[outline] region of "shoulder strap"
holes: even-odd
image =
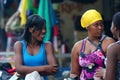
[[[105,53],[102,48],[102,46],[101,46],[103,41],[106,37],[106,35],[103,35],[99,42],[99,43],[96,50],[99,49],[104,53]]]
[[[103,41],[106,37],[106,35],[103,35],[100,40],[99,43],[100,44],[102,44]]]
[[[97,44],[87,37],[87,40],[91,43],[96,47],[99,46]]]
[[[79,53],[84,52],[85,49],[85,45],[87,40],[85,39],[83,39],[82,44],[80,51],[81,52]]]
[[[101,45],[103,40],[104,40],[106,36],[104,35],[103,35],[100,40],[98,44],[98,45],[90,39],[87,37],[88,41],[89,41],[96,47],[100,46]]]
[[[120,45],[120,41],[115,42]]]

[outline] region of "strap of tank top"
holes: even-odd
[[[94,42],[88,37],[87,36],[87,40],[91,43],[96,47],[99,46]]]
[[[103,41],[106,37],[106,35],[103,35],[99,42],[99,43],[96,50],[99,49],[103,52],[101,53],[105,53],[102,48],[102,46],[101,46]]]
[[[120,45],[120,41],[115,42]]]
[[[89,41],[96,47],[100,46],[102,43],[102,42],[106,36],[104,35],[103,35],[100,40],[98,44],[98,45],[90,39],[88,38],[90,37],[87,37],[88,41]]]
[[[85,39],[83,39],[81,48],[80,53],[83,52],[84,52],[85,48],[85,45],[87,40]]]
[[[94,42],[88,38],[88,39],[96,48],[96,50],[95,51],[99,49],[103,52],[101,53],[105,53],[102,48],[102,46],[101,46],[104,39],[105,39],[106,35],[102,35],[102,36],[98,44],[98,45]]]
[[[102,35],[102,37],[99,42],[99,44],[102,44],[103,41],[106,37],[106,35]]]

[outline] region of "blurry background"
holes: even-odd
[[[71,48],[75,42],[82,38],[86,37],[86,31],[80,27],[80,22],[79,20],[84,11],[85,11],[92,8],[97,9],[99,11],[100,11],[104,18],[105,28],[105,34],[109,35],[107,36],[112,36],[110,30],[109,31],[111,24],[111,19],[114,13],[120,10],[120,0],[51,0],[51,1],[55,15],[57,18],[58,22],[57,27],[58,25],[58,39],[57,44],[58,42],[58,48],[60,48],[63,43],[65,43],[68,49],[67,52],[70,52]],[[7,39],[6,32],[4,32],[5,26],[9,18],[17,11],[21,0],[0,0],[0,50],[2,51],[6,51],[7,43]]]
[[[87,10],[92,8],[98,10],[102,15],[104,19],[105,30],[105,34],[112,37],[112,35],[110,31],[111,22],[113,14],[119,11],[120,11],[120,0],[50,0],[54,13],[55,18],[56,16],[57,22],[56,27],[54,27],[54,32],[53,41],[52,41],[54,45],[56,56],[59,58],[58,61],[60,65],[61,66],[65,68],[67,65],[67,69],[69,69],[68,66],[70,66],[70,52],[72,47],[75,42],[86,37],[87,36],[86,31],[86,30],[81,27],[80,24],[80,19],[82,14]],[[16,40],[20,40],[20,36],[23,30],[24,26],[22,24],[22,28],[20,25],[20,21],[18,17],[16,18],[18,19],[12,20],[9,23],[10,24],[11,24],[15,27],[8,27],[7,22],[8,24],[9,19],[11,19],[12,16],[15,15],[18,10],[21,0],[0,0],[0,53],[1,51],[0,56],[1,63],[4,59],[4,61],[8,60],[8,62],[11,62],[11,60],[14,60],[13,57],[5,56],[2,55],[8,55],[10,52],[13,56],[13,47],[14,43]],[[38,2],[43,0],[34,0],[34,1]],[[59,76],[61,75],[56,75]],[[46,10],[45,8],[44,10]]]

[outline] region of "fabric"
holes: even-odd
[[[20,80],[17,73],[16,73],[8,80]]]
[[[81,22],[81,26],[84,28],[86,28],[93,23],[97,21],[102,20],[102,16],[101,15],[97,10],[91,9],[89,10],[87,10],[82,16],[80,22]]]
[[[8,36],[7,41],[6,51],[10,52],[8,51],[14,51],[14,43],[18,40],[20,40],[20,37],[15,37],[15,35],[13,35],[13,34],[8,32],[7,35]]]
[[[39,2],[39,0],[34,0],[34,7],[37,8],[38,8]]]
[[[22,49],[23,57],[23,61],[24,65],[29,66],[40,66],[48,64],[47,63],[47,59],[45,49],[45,45],[44,47],[45,43],[42,43],[40,47],[40,52],[39,52],[35,55],[33,56],[29,54],[27,50],[25,41],[23,40],[21,41],[22,45]],[[48,80],[46,76],[44,76],[44,80]]]
[[[20,1],[18,8],[18,12],[19,10],[21,13],[21,9],[23,1],[24,0],[20,0]]]
[[[55,36],[53,38],[53,46],[55,51],[58,52],[58,43],[57,38],[59,37]]]
[[[53,29],[54,29],[54,36],[58,36],[59,32],[58,26],[56,24]]]
[[[23,0],[20,7],[21,8],[20,11],[21,22],[21,26],[24,25],[25,25],[27,19],[26,18],[26,14],[28,2],[28,0]]]
[[[42,76],[38,74],[40,73],[36,72],[38,71],[34,71],[26,75],[25,80],[44,80]]]
[[[89,54],[85,54],[84,52],[87,39],[85,39],[84,41],[83,39],[81,51],[79,57],[79,63],[82,68],[82,71],[80,76],[80,80],[94,80],[93,77],[94,79],[94,74],[96,70],[100,67],[101,67],[105,68],[105,64],[104,63],[105,59],[105,55],[103,53],[100,48],[102,48],[98,46],[96,50],[93,52]],[[101,44],[100,45],[101,47]]]
[[[52,36],[53,35],[52,32],[53,28],[56,23],[56,19],[54,13],[51,2],[49,1],[51,0],[40,0],[39,3],[38,11],[38,15],[42,16],[46,21],[46,29],[47,31],[45,36],[44,41],[51,41],[52,39],[51,35]]]
[[[11,76],[8,72],[4,70],[0,70],[0,80],[8,80],[12,77]]]
[[[35,8],[34,4],[34,0],[28,0],[27,11],[28,13],[28,11],[32,11],[34,13],[32,14],[37,14],[38,12],[37,13],[38,9],[36,8]],[[27,14],[27,17],[31,15]],[[31,3],[32,3],[32,4],[31,5]]]

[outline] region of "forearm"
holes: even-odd
[[[72,69],[70,74],[70,78],[75,78],[80,76],[80,72],[82,72],[78,70],[74,70]]]
[[[38,71],[40,74],[41,75],[48,75],[52,73],[53,72],[49,72],[47,68],[49,65],[44,65],[46,66],[38,66],[34,67],[24,66],[20,66],[17,68],[16,69],[16,70],[20,75],[25,76],[25,75],[34,71]]]

